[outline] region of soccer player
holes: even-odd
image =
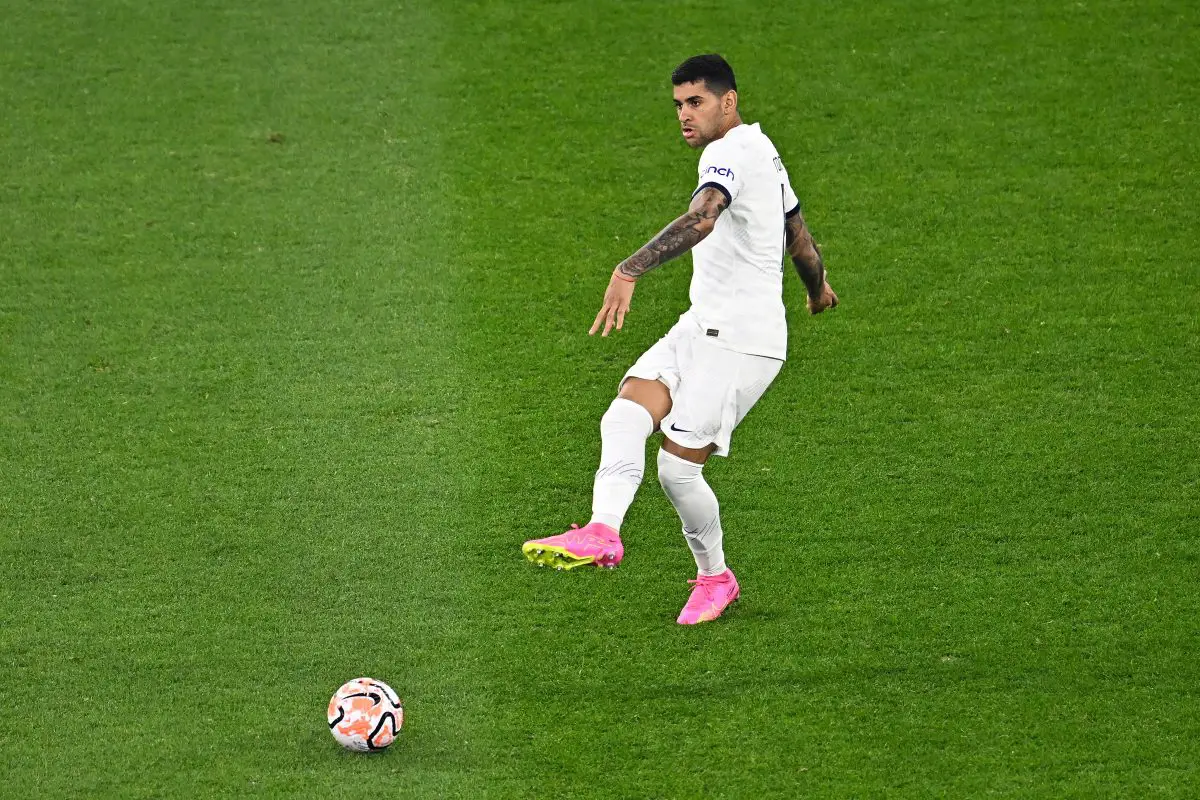
[[[783,255],[787,252],[806,288],[808,311],[814,315],[838,304],[777,150],[757,124],[742,123],[734,73],[722,56],[711,54],[688,58],[673,71],[674,101],[685,142],[694,149],[703,149],[698,168],[699,180],[687,211],[615,268],[589,335],[621,329],[637,282],[648,272],[690,250],[694,259],[689,308],[668,333],[639,358],[624,376],[615,399],[601,419],[602,452],[593,487],[593,511],[590,523],[562,534],[525,542],[522,550],[531,562],[564,570],[588,564],[613,568],[625,554],[618,531],[644,475],[646,438],[659,429],[665,435],[657,458],[658,480],[679,515],[699,573],[677,622],[689,625],[717,618],[739,596],[739,584],[725,561],[718,501],[701,472],[710,455],[727,456],[733,431],[775,378],[786,356],[786,325],[782,291]]]

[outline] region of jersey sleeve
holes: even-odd
[[[706,146],[700,158],[698,169],[699,175],[697,188],[693,193],[693,197],[703,189],[707,187],[717,188],[725,195],[727,203],[731,205],[741,191],[741,166],[737,158],[737,148],[723,139],[719,139]]]
[[[800,203],[785,173],[783,177],[783,206],[785,218],[789,218],[800,212]]]
[[[800,212],[800,203],[791,185],[789,176],[786,169],[777,155],[775,160],[782,186],[782,201],[785,218],[789,218]]]

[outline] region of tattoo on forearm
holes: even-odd
[[[697,196],[688,212],[681,216],[666,227],[649,242],[616,267],[623,276],[635,279],[666,262],[685,253],[705,238],[711,230],[716,219],[727,206],[724,195],[717,190],[709,188]]]
[[[825,269],[821,255],[801,217],[797,215],[787,221],[785,226],[787,249],[799,276],[811,297],[819,294],[825,281]]]
[[[801,257],[793,256],[793,263],[809,294],[815,296],[820,292],[825,280],[825,271],[822,259],[818,250],[813,246],[809,251],[807,257]]]
[[[694,212],[689,211],[666,227],[648,243],[620,264],[617,269],[626,277],[636,278],[667,261],[688,251],[703,238],[697,227],[701,220]]]

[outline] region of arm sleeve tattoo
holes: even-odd
[[[822,258],[807,228],[801,213],[797,212],[785,220],[785,228],[787,251],[809,295],[814,297],[818,296],[825,281],[825,269]]]
[[[666,262],[685,253],[705,238],[712,230],[719,216],[728,206],[727,195],[717,188],[704,187],[693,199],[688,211],[667,226],[645,245],[618,265],[617,271],[626,278],[635,279]]]

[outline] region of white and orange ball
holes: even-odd
[[[364,677],[349,681],[341,686],[330,700],[327,714],[330,731],[339,744],[348,749],[358,751],[382,751],[394,742],[403,723],[404,712],[400,699],[391,687],[381,681]]]

